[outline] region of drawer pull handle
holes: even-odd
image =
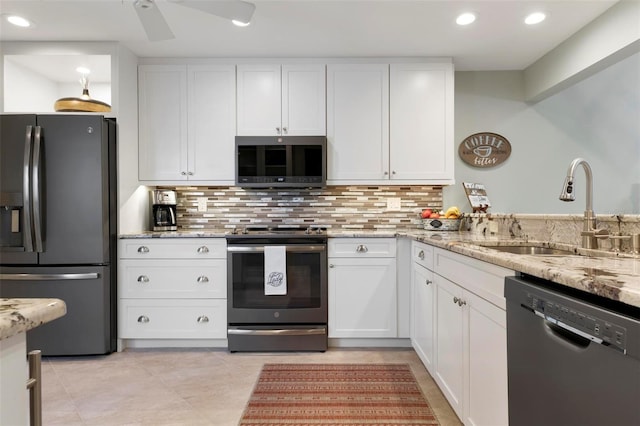
[[[428,285],[432,284],[432,280],[426,279],[425,281],[426,285]]]
[[[149,253],[149,248],[145,246],[140,246],[137,250],[138,253]]]
[[[142,315],[138,317],[137,321],[140,323],[147,323],[151,320],[147,317],[148,316]]]
[[[151,280],[145,275],[141,275],[137,278],[137,282],[140,283],[147,283]]]
[[[197,253],[204,254],[209,253],[209,251],[208,247],[204,246],[202,246],[197,249]]]
[[[207,316],[203,315],[202,315],[198,317],[197,320],[198,323],[207,323],[209,322],[209,318]]]
[[[425,254],[423,250],[419,250],[421,251],[419,252],[418,257],[422,260],[424,260],[425,256]]]
[[[360,244],[362,245],[358,245],[355,252],[364,253],[368,252],[368,248],[364,245]]]
[[[329,268],[333,268],[336,266],[333,264],[329,264]]]
[[[209,282],[209,280],[207,276],[202,275],[197,278],[197,282],[200,283],[205,283]]]
[[[467,304],[467,302],[461,298],[455,297],[453,299],[454,304],[455,303],[459,305],[457,306],[462,306]]]

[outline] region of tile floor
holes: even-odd
[[[230,353],[225,350],[192,349],[150,350],[131,350],[98,357],[43,358],[42,366],[43,384],[43,422],[45,426],[63,426],[168,425],[201,426],[208,425],[236,425],[239,420],[264,363],[353,363],[357,362],[378,363],[409,363],[417,380],[440,422],[444,426],[461,424],[412,349],[331,349],[324,353]]]

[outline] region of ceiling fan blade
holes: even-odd
[[[134,7],[140,21],[150,41],[158,41],[174,39],[175,37],[163,16],[156,3],[148,0],[144,1],[135,0]]]
[[[230,20],[237,20],[241,22],[248,23],[250,22],[256,7],[255,4],[249,2],[238,0],[217,1],[195,0],[181,0],[174,3],[209,13]]]

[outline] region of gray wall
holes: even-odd
[[[492,206],[488,211],[496,213],[583,213],[585,206],[585,178],[583,170],[578,170],[576,177],[576,201],[572,203],[560,202],[558,196],[571,159],[582,156],[591,164],[594,177],[594,209],[596,213],[617,213],[640,214],[640,54],[635,54],[557,94],[534,104],[524,103],[523,72],[457,72],[455,76],[455,105],[456,185],[444,188],[444,206],[457,205],[465,211],[471,210],[462,188],[462,182],[476,182],[485,184]],[[494,132],[503,135],[512,143],[512,154],[506,162],[493,168],[484,169],[474,168],[461,161],[457,154],[457,147],[464,138],[476,132]]]

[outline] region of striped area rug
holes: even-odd
[[[408,364],[265,364],[239,424],[243,426],[274,425],[381,425],[387,426],[404,425],[439,425]]]

